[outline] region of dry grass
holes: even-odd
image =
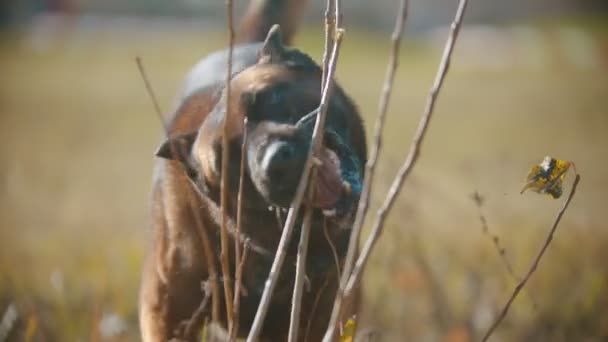
[[[608,141],[608,69],[576,70],[554,59],[542,70],[473,71],[460,66],[457,47],[452,73],[447,81],[419,164],[392,214],[386,236],[381,242],[365,275],[367,325],[377,328],[386,341],[393,336],[461,341],[480,337],[507,297],[514,284],[479,226],[477,209],[468,196],[477,190],[488,199],[483,209],[492,231],[498,234],[516,273],[522,274],[545,237],[545,231],[560,203],[544,196],[518,195],[528,167],[546,154],[574,160],[585,180],[540,268],[527,286],[539,307],[533,310],[528,296],[519,297],[498,333],[508,340],[597,340],[608,335],[608,256],[604,196],[608,190],[605,151]],[[127,330],[124,341],[136,337],[136,301],[141,262],[148,235],[146,214],[153,153],[162,133],[133,62],[134,55],[143,56],[163,108],[170,108],[181,78],[200,55],[225,45],[223,33],[194,33],[188,30],[114,32],[108,29],[69,36],[46,51],[29,50],[17,36],[3,36],[0,52],[0,70],[5,81],[0,84],[0,160],[0,312],[13,300],[26,320],[38,315],[37,335],[62,340],[95,338],[99,319],[115,313],[125,320]],[[387,123],[384,152],[378,170],[372,208],[386,190],[407,148],[433,75],[438,53],[411,43],[402,48],[403,58]],[[387,37],[350,31],[342,49],[338,79],[358,102],[371,130],[389,42]],[[319,61],[322,50],[321,31],[302,34],[297,43]],[[594,33],[606,41],[608,33],[599,29]]]

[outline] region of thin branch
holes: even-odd
[[[478,209],[479,213],[479,218],[482,230],[482,232],[488,239],[492,241],[493,245],[503,264],[509,275],[513,280],[516,283],[521,281],[521,277],[517,276],[511,263],[508,259],[506,253],[506,249],[501,245],[499,236],[491,232],[486,218],[483,212],[483,207],[484,199],[476,190],[471,197],[473,201],[476,205]],[[532,304],[533,309],[537,309],[537,304],[534,298],[531,293],[527,291],[529,297]]]
[[[238,328],[240,305],[240,295],[239,291],[241,283],[240,285],[239,269],[242,274],[242,266],[244,263],[241,259],[241,241],[237,238],[234,239],[235,261],[235,268],[236,272],[235,279],[235,286],[233,312],[234,321],[233,326],[229,328],[229,335],[231,340],[235,339]],[[245,163],[248,120],[246,116],[243,121],[243,128],[241,150],[241,154],[239,176],[239,187],[237,197],[237,203],[236,226],[235,228],[236,236],[240,236],[242,223],[242,201],[244,185]]]
[[[506,316],[512,304],[520,292],[524,287],[534,272],[536,271],[543,256],[550,244],[563,215],[567,209],[576,192],[577,187],[580,181],[580,175],[576,174],[572,187],[567,199],[558,213],[542,247],[536,257],[533,261],[528,271],[522,280],[517,284],[508,300],[502,310],[500,314],[483,337],[482,341],[487,341]]]
[[[241,295],[240,295],[242,284],[242,277],[246,260],[248,253],[249,249],[249,245],[247,240],[244,245],[243,253],[238,266],[236,269],[235,282],[235,293],[233,307],[234,312],[233,316],[234,318],[234,322],[229,333],[230,342],[231,341],[235,340],[239,327],[239,321],[240,299]]]
[[[323,224],[323,232],[325,237],[332,252],[336,269],[337,279],[341,279],[341,272],[339,259],[336,247],[329,234],[326,220],[324,217]]]
[[[209,281],[211,285],[212,301],[212,317],[215,322],[219,319],[219,286],[217,272],[213,250],[209,237],[209,234],[202,222],[199,210],[196,205],[191,193],[187,191],[186,194],[188,203],[197,227],[197,231],[203,247],[203,253],[205,257],[208,269]],[[160,121],[167,139],[170,139],[169,128],[163,117],[161,110],[145,69],[141,58],[137,55],[136,61],[140,74],[146,86],[146,89],[153,103],[157,115]],[[182,165],[181,170],[189,181],[192,188],[201,199],[204,199],[204,195],[200,193],[200,190],[187,175]],[[171,154],[177,155],[176,146],[170,143]]]
[[[330,321],[330,325],[335,325],[339,317],[342,299],[342,290],[346,285],[349,276],[351,272],[353,263],[356,257],[356,253],[362,228],[367,212],[377,161],[382,145],[382,134],[387,111],[390,100],[399,59],[399,53],[406,20],[408,11],[408,0],[402,0],[400,3],[399,12],[395,22],[394,30],[391,37],[391,48],[382,93],[379,102],[378,112],[375,124],[374,135],[374,144],[371,150],[371,153],[366,164],[362,191],[347,250],[342,276],[340,276],[340,287],[337,294]]]
[[[329,283],[330,278],[326,276],[325,280],[319,289],[319,290],[316,296],[309,314],[309,317],[307,321],[307,324],[303,341],[309,341],[309,335],[313,319],[315,318],[316,312],[317,311],[319,302],[325,290]]]
[[[6,341],[17,324],[19,318],[19,314],[14,304],[10,303],[7,307],[0,321],[0,341]]]
[[[455,19],[451,26],[451,31],[444,52],[434,84],[430,92],[424,113],[422,117],[415,135],[408,155],[392,184],[387,196],[382,206],[378,211],[375,223],[373,226],[371,235],[368,239],[356,264],[345,290],[348,296],[356,284],[359,280],[362,270],[370,256],[371,252],[383,230],[385,220],[393,205],[405,181],[415,165],[420,153],[422,143],[426,135],[438,94],[449,69],[451,55],[460,29],[468,0],[461,0],[456,15]]]
[[[164,118],[158,101],[150,81],[148,77],[142,60],[140,56],[136,56],[135,59],[138,69],[143,80],[148,94],[152,102],[155,111],[167,137],[169,139],[168,132],[168,128]]]
[[[300,324],[300,317],[301,303],[303,292],[304,279],[306,278],[306,262],[313,210],[312,203],[314,196],[314,186],[309,189],[309,195],[308,204],[301,230],[301,237],[298,247],[294,288],[292,299],[292,307],[288,337],[288,341],[295,342],[298,338],[298,332]],[[336,70],[331,70],[331,60],[326,56],[329,50],[330,42],[333,42],[335,50],[332,50],[332,57],[337,58],[338,48],[343,32],[341,28],[341,0],[327,0],[325,18],[326,22],[325,39],[325,49],[324,53],[322,81],[323,97],[328,94],[329,86],[332,82],[333,74]],[[316,140],[313,136],[313,155],[319,155],[322,145],[323,133]],[[322,98],[319,115],[326,115],[328,101],[324,102]],[[313,167],[309,183],[315,185],[317,175],[316,168]],[[317,120],[317,124],[321,121],[319,132],[323,132],[325,119]],[[329,14],[333,8],[334,12],[333,21]]]
[[[312,137],[312,142],[313,148],[309,150],[306,163],[305,163],[302,176],[299,183],[290,208],[277,249],[274,260],[269,273],[255,318],[250,331],[247,341],[252,342],[257,340],[261,331],[268,309],[272,295],[276,286],[280,270],[285,258],[287,246],[292,234],[294,225],[297,218],[308,183],[311,170],[313,163],[313,152],[322,146],[322,141],[325,121],[327,113],[328,101],[333,82],[326,82],[325,86],[323,90],[319,107],[319,113],[317,117]],[[336,67],[336,63],[343,34],[343,30],[337,30],[328,68],[327,79],[332,80]]]
[[[231,88],[232,66],[234,41],[233,0],[226,0],[227,16],[229,36],[229,41],[227,65],[226,78],[226,112],[223,123],[222,146],[221,171],[221,198],[220,202],[221,212],[221,231],[220,235],[221,245],[221,263],[223,278],[223,283],[227,322],[230,331],[233,323],[233,296],[231,280],[229,254],[228,220],[229,180],[229,139],[228,124],[231,113]]]
[[[400,192],[404,182],[416,163],[419,156],[421,145],[425,137],[433,112],[437,97],[449,68],[451,55],[462,23],[468,0],[460,0],[459,4],[442,57],[434,83],[429,94],[425,108],[408,154],[403,164],[393,182],[382,206],[378,211],[376,217],[371,234],[367,240],[349,278],[345,288],[340,288],[337,295],[332,314],[332,318],[324,339],[327,342],[331,341],[335,335],[335,327],[341,309],[342,297],[351,295],[353,290],[359,282],[363,270],[375,245],[383,230],[385,220],[393,206],[397,197]],[[344,270],[343,277],[350,275]]]
[[[327,3],[326,9],[324,13],[325,34],[324,49],[322,60],[322,82],[321,84],[322,90],[325,86],[327,77],[327,73],[329,69],[329,62],[335,35],[335,31],[336,25],[334,3],[330,0],[328,0]]]
[[[211,285],[207,282],[203,282],[202,286],[204,294],[204,298],[203,299],[189,320],[185,324],[183,327],[183,332],[181,332],[181,336],[185,339],[191,338],[197,334],[197,330],[200,323],[204,317],[207,312],[207,308],[210,296],[210,289]]]
[[[306,264],[311,225],[313,210],[313,202],[315,193],[313,185],[308,190],[308,197],[306,210],[302,225],[300,239],[297,252],[296,269],[294,287],[292,298],[292,305],[288,337],[288,342],[296,342],[298,339],[298,333],[300,322],[301,300],[302,300],[304,285],[304,281],[306,277]],[[315,184],[317,171],[314,167],[311,176],[311,180],[310,184]]]

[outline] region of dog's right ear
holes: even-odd
[[[281,32],[279,24],[274,24],[270,29],[259,53],[258,64],[275,63],[281,61],[286,50],[285,46],[283,45]]]
[[[190,153],[197,136],[197,131],[188,133],[169,138],[162,143],[158,149],[155,154],[158,157],[170,160],[177,160],[184,164],[188,164],[190,157]]]

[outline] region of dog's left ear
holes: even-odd
[[[158,157],[170,160],[177,160],[184,164],[188,164],[192,147],[197,136],[197,131],[180,135],[175,137],[169,138],[162,143],[158,149],[155,154]]]
[[[286,50],[285,46],[283,45],[280,27],[278,24],[274,24],[270,29],[259,53],[258,60],[258,64],[275,63],[281,61]]]

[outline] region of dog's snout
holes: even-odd
[[[269,145],[265,151],[262,163],[262,167],[269,181],[273,183],[280,183],[301,170],[301,161],[293,144],[285,141],[276,141]]]

